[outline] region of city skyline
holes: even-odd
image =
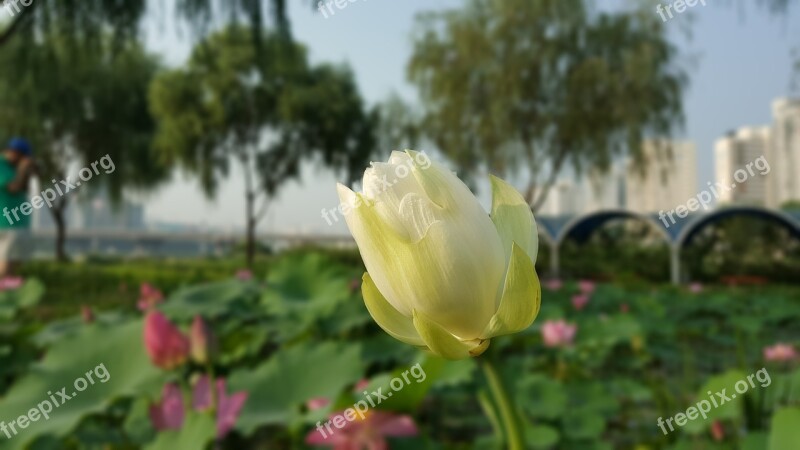
[[[677,16],[668,22],[678,43],[687,55],[700,57],[690,72],[691,82],[685,100],[686,130],[675,139],[694,141],[697,147],[697,164],[696,185],[701,186],[714,179],[713,142],[727,131],[744,124],[768,123],[771,118],[769,103],[775,98],[789,95],[792,70],[791,48],[800,40],[800,34],[791,31],[784,25],[796,17],[798,11],[791,11],[785,19],[770,16],[752,6],[740,8],[710,4],[695,11],[694,38],[691,42],[682,38],[681,31],[690,19],[687,15]],[[289,3],[294,35],[308,46],[312,60],[350,63],[360,88],[369,103],[376,104],[393,91],[408,100],[415,100],[415,92],[405,80],[405,64],[410,53],[410,35],[414,13],[431,8],[422,0],[412,0],[401,4],[378,2],[361,2],[350,5],[347,10],[326,19],[306,5]],[[174,182],[152,195],[136,197],[146,205],[147,222],[170,222],[225,230],[240,229],[244,222],[242,186],[235,171],[221,189],[216,201],[206,201],[200,193],[196,183],[177,173]],[[305,166],[301,182],[288,182],[274,201],[267,218],[258,228],[263,231],[306,232],[341,234],[348,232],[342,224],[330,226],[321,219],[318,211],[338,205],[334,185],[340,178],[326,170]],[[185,60],[192,44],[167,26],[147,34],[150,48],[159,52],[169,64],[176,65]],[[489,202],[488,184],[479,184],[479,197],[486,208]],[[437,3],[437,8],[457,7],[463,2],[450,0]],[[171,8],[174,2],[167,2],[164,7]]]
[[[699,176],[696,146],[692,140],[645,140],[642,152],[643,164],[636,167],[628,157],[619,158],[606,173],[592,172],[578,176],[562,176],[556,180],[547,199],[537,214],[544,216],[579,216],[602,210],[622,209],[641,214],[650,214],[672,209],[698,194],[698,186],[695,178]],[[800,171],[800,127],[800,99],[778,98],[771,102],[775,122],[769,125],[743,126],[730,130],[714,142],[714,183],[708,182],[707,186],[741,186],[741,189],[715,189],[711,202],[701,206],[704,210],[726,204],[760,206],[778,209],[785,201],[800,200],[800,186],[791,175]],[[69,207],[70,228],[74,230],[113,229],[132,231],[166,231],[170,232],[203,231],[242,231],[231,226],[225,229],[202,224],[146,219],[144,213],[146,205],[125,200],[114,209],[103,191],[82,196]],[[735,174],[760,160],[767,165],[767,173],[738,180]],[[34,215],[34,229],[54,230],[54,224],[46,211],[37,211]],[[770,160],[777,162],[777,173],[769,176]],[[780,141],[774,137],[783,134],[788,136]],[[341,221],[328,221],[328,227]]]

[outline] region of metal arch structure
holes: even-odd
[[[540,221],[536,219],[537,235],[538,234],[540,245],[543,239],[548,245],[552,247],[555,243],[555,237],[551,232],[549,228],[544,227]]]
[[[550,238],[550,264],[553,277],[558,277],[560,270],[560,245],[569,237],[574,237],[580,242],[584,242],[598,229],[608,222],[614,220],[623,219],[636,220],[649,225],[663,237],[665,242],[669,247],[673,239],[668,227],[659,222],[656,215],[642,214],[622,209],[606,209],[578,216],[537,217],[539,230],[545,230]]]
[[[789,213],[757,206],[729,206],[714,210],[691,221],[681,232],[676,238],[674,243],[681,248],[692,240],[702,229],[723,219],[736,216],[751,217],[762,219],[785,226],[796,238],[800,239],[800,211],[796,211]]]
[[[651,216],[622,209],[608,209],[594,212],[581,216],[573,218],[565,224],[558,235],[557,240],[559,243],[563,242],[566,238],[572,235],[577,240],[582,243],[586,241],[594,231],[598,229],[608,222],[613,220],[624,219],[631,219],[640,221],[649,225],[663,236],[665,241],[668,244],[673,240],[667,229]]]
[[[611,220],[630,219],[649,224],[663,236],[665,243],[670,247],[670,265],[671,279],[674,284],[681,284],[680,254],[685,244],[691,241],[703,228],[727,217],[739,216],[756,217],[780,224],[788,228],[794,236],[800,239],[800,211],[786,212],[755,206],[732,206],[713,210],[707,213],[693,213],[683,217],[669,216],[663,214],[643,214],[621,209],[601,210],[579,216],[570,215],[558,216],[542,216],[536,217],[539,234],[544,236],[551,248],[551,267],[552,275],[558,277],[560,268],[559,249],[565,238],[573,236],[580,242],[585,242],[592,233]]]
[[[796,239],[800,240],[800,211],[787,212],[756,206],[728,206],[711,211],[696,218],[686,225],[678,235],[672,245],[671,265],[674,266],[672,273],[672,282],[679,285],[681,281],[680,270],[680,261],[681,253],[686,244],[690,243],[698,233],[708,226],[730,217],[753,217],[784,226]]]

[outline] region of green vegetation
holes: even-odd
[[[356,255],[350,252],[327,253],[305,250],[257,260],[254,281],[238,281],[232,276],[244,260],[137,262],[95,262],[56,268],[44,262],[27,268],[45,282],[30,282],[19,290],[0,293],[0,321],[2,382],[0,386],[0,419],[10,418],[39,401],[46,387],[55,388],[102,361],[112,375],[112,382],[85,393],[56,412],[58,418],[30,428],[12,440],[0,442],[0,449],[20,448],[38,438],[59,448],[88,449],[101,444],[107,449],[157,448],[192,437],[206,443],[210,436],[191,432],[200,418],[190,418],[182,432],[155,432],[147,416],[147,407],[154,402],[170,372],[154,370],[142,348],[142,314],[135,309],[139,281],[149,281],[168,295],[160,310],[184,329],[197,314],[208,320],[220,343],[213,370],[227,377],[230,391],[250,393],[233,432],[217,448],[305,448],[302,441],[318,420],[361,399],[350,387],[362,378],[377,388],[418,361],[428,376],[377,407],[383,411],[410,414],[418,424],[419,437],[391,439],[391,449],[499,449],[493,429],[474,394],[485,382],[474,360],[447,362],[425,355],[385,335],[370,318],[353,283],[364,272]],[[794,322],[800,311],[797,287],[713,288],[693,293],[681,288],[602,284],[590,293],[590,302],[577,311],[570,300],[580,289],[572,282],[557,290],[544,289],[541,315],[530,329],[517,335],[496,339],[489,350],[523,412],[527,449],[645,448],[670,450],[727,448],[784,450],[795,439],[792,419],[800,406],[796,388],[800,373],[794,365],[763,361],[762,348],[778,342],[800,345]],[[747,394],[666,436],[659,430],[656,419],[671,417],[720,389],[765,367],[772,382],[756,384]],[[562,318],[578,326],[573,344],[548,348],[541,335],[544,323]],[[98,310],[93,324],[82,323],[76,307],[89,302]],[[331,402],[321,410],[307,410],[306,401],[324,396]],[[47,355],[35,371],[30,371],[40,353]],[[59,290],[79,285],[68,294]]]

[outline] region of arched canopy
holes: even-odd
[[[679,247],[683,247],[685,243],[691,242],[699,232],[706,227],[730,217],[753,217],[780,225],[788,229],[795,238],[800,239],[800,222],[791,216],[781,211],[755,206],[731,206],[718,209],[708,214],[701,216],[685,226],[677,238],[676,245]]]
[[[559,233],[569,221],[573,219],[574,216],[536,216],[536,225],[539,230],[539,234],[546,237],[551,244],[557,243],[558,235]]]
[[[553,227],[552,220],[551,218],[545,218],[535,217],[537,228],[538,233],[540,237],[543,237],[546,242],[551,246],[555,243],[555,238],[558,229]]]
[[[609,221],[620,219],[630,219],[645,223],[649,225],[663,237],[665,243],[669,244],[671,239],[666,229],[654,219],[646,215],[619,209],[612,210],[603,210],[574,218],[561,228],[557,240],[560,245],[566,238],[571,237],[580,243],[586,242],[593,233]]]

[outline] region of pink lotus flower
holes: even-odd
[[[547,280],[544,284],[544,285],[548,290],[555,291],[559,290],[563,287],[563,283],[562,280],[555,278],[557,279],[553,279]]]
[[[241,281],[249,281],[253,279],[253,274],[251,270],[247,269],[242,269],[238,271],[237,271],[235,275],[235,278]]]
[[[185,363],[189,354],[190,343],[188,338],[181,333],[163,314],[157,311],[150,311],[145,318],[144,333],[144,339],[145,347],[150,358],[154,365],[166,370],[171,370],[180,366]]]
[[[719,420],[715,420],[712,424],[710,429],[712,437],[715,441],[719,442],[723,441],[725,437],[725,433],[724,428],[722,424]]]
[[[589,303],[590,299],[589,295],[585,294],[580,294],[572,296],[572,304],[575,310],[579,311],[583,310],[588,303]]]
[[[212,332],[201,316],[197,315],[194,319],[190,331],[190,352],[193,360],[199,364],[206,364],[215,352],[216,348],[215,339]]]
[[[330,447],[334,450],[388,450],[388,445],[386,437],[406,437],[418,435],[418,430],[412,418],[406,415],[399,415],[384,411],[368,411],[362,420],[358,415],[354,421],[348,421],[342,412],[330,416],[331,421],[344,419],[344,425],[340,430],[331,425],[329,430],[320,424],[306,436],[306,444],[314,446],[325,446]],[[341,419],[336,418],[341,415]]]
[[[349,285],[350,292],[354,294],[355,293],[359,291],[360,291],[361,287],[362,280],[359,278],[355,278],[353,279],[352,279]]]
[[[330,404],[330,400],[325,397],[318,397],[310,399],[306,402],[306,407],[311,411],[315,411],[324,408]]]
[[[196,382],[193,392],[193,408],[197,411],[206,411],[212,408],[212,396],[216,393],[216,404],[217,412],[216,416],[217,426],[217,437],[222,438],[232,430],[247,399],[248,395],[246,392],[241,392],[228,396],[226,392],[226,383],[224,379],[216,379],[216,392],[212,392],[211,385],[209,377],[204,375]]]
[[[703,291],[703,285],[700,283],[694,282],[696,283],[691,283],[689,286],[689,291],[692,293],[699,293]]]
[[[164,298],[163,293],[149,283],[142,283],[140,287],[140,296],[137,305],[139,310],[143,312],[149,311],[159,304],[163,302]]]
[[[16,290],[22,286],[25,280],[21,277],[8,276],[6,277],[0,278],[0,291]]]
[[[774,345],[763,349],[763,355],[765,360],[772,362],[790,362],[798,358],[798,354],[792,345],[782,343],[778,343]]]
[[[369,387],[370,383],[370,380],[366,379],[362,379],[354,386],[353,390],[355,394],[360,394]]]
[[[228,397],[226,393],[225,379],[216,380],[216,392],[212,392],[209,377],[204,375],[197,382],[194,387],[192,397],[192,407],[195,411],[202,412],[212,409],[214,402],[212,396],[216,394],[216,410],[217,434],[218,438],[223,438],[232,429],[247,398],[247,393],[241,392]],[[183,402],[183,396],[177,384],[171,383],[164,386],[161,401],[150,407],[150,418],[154,428],[159,431],[180,429],[183,425],[185,417],[185,410]]]
[[[562,319],[555,321],[550,320],[544,323],[541,330],[545,346],[550,347],[560,347],[572,344],[575,335],[577,330],[577,325],[573,324],[569,324]]]
[[[582,294],[588,295],[592,293],[595,289],[596,285],[594,282],[587,280],[581,280],[578,284],[579,289]]]
[[[306,401],[306,407],[311,411],[315,411],[324,408],[330,404],[330,399],[323,397],[316,397]],[[362,379],[354,385],[353,389],[353,393],[357,394],[361,394],[364,390],[368,388],[370,381],[366,379]]]
[[[181,428],[184,421],[185,414],[184,410],[182,394],[177,384],[173,383],[169,383],[164,386],[162,390],[162,398],[160,402],[150,406],[149,412],[150,418],[154,428],[159,431],[168,430],[177,430]]]

